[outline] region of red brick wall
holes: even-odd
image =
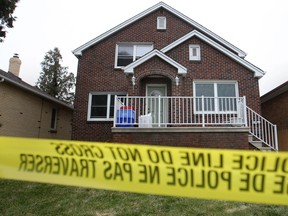
[[[169,146],[207,148],[218,148],[241,149],[250,149],[250,145],[248,143],[248,134],[244,132],[225,133],[221,132],[206,133],[204,132],[177,132],[161,133],[157,132],[153,133],[149,132],[149,133],[142,132],[132,133],[113,133],[113,142],[123,143],[144,144],[154,145]]]
[[[262,112],[263,116],[271,122],[277,125],[278,133],[279,150],[282,151],[288,151],[288,92],[285,92],[269,100],[264,103],[262,103]]]
[[[239,85],[239,95],[247,97],[248,106],[260,113],[260,106],[258,80],[253,77],[253,73],[244,67],[197,38],[193,38],[171,50],[166,54],[189,69],[186,77],[179,76],[180,80],[180,85],[176,88],[174,79],[178,70],[161,59],[156,56],[134,69],[137,80],[137,84],[132,89],[131,80],[131,76],[126,76],[122,69],[114,69],[115,53],[115,47],[118,42],[153,42],[154,48],[161,49],[182,36],[193,30],[194,27],[175,16],[164,10],[158,10],[130,25],[93,46],[83,51],[82,56],[79,58],[76,89],[76,95],[74,105],[75,108],[73,122],[72,139],[81,140],[88,140],[111,141],[112,137],[111,129],[112,122],[87,122],[88,100],[88,96],[90,92],[126,92],[130,95],[144,95],[145,91],[145,84],[156,82],[157,79],[148,79],[147,76],[152,75],[160,75],[158,82],[167,84],[168,90],[168,94],[174,96],[179,95],[192,96],[193,79],[237,80]],[[188,60],[189,52],[189,44],[196,43],[201,45],[201,62],[191,62]],[[157,31],[156,26],[156,22],[157,16],[166,16],[167,20],[167,30],[163,31]]]

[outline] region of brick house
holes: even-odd
[[[10,59],[9,72],[6,72],[0,69],[0,136],[9,136],[20,137],[39,138],[60,139],[71,140],[72,122],[73,106],[67,104],[45,93],[23,81],[19,76],[19,72],[21,61],[17,56]],[[16,67],[12,65],[16,62]]]
[[[260,101],[258,81],[264,74],[262,70],[244,59],[246,55],[243,51],[165,3],[160,2],[77,48],[73,52],[78,59],[78,69],[72,131],[72,139],[130,143],[218,148],[251,149],[264,147],[277,150],[277,141],[274,136],[274,131],[273,125],[268,125],[272,139],[266,139],[265,134],[261,132],[262,126],[267,124],[260,115]]]
[[[280,151],[288,151],[288,81],[272,90],[261,97],[261,101],[262,115],[270,121],[276,123],[277,125],[278,130],[279,148]]]

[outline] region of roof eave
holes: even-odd
[[[81,56],[83,51],[93,45],[123,28],[150,13],[162,7],[186,21],[197,28],[203,32],[204,32],[216,40],[233,50],[237,53],[239,57],[244,58],[247,54],[243,51],[232,44],[228,42],[219,36],[203,26],[193,20],[185,15],[176,10],[163,2],[160,2],[155,5],[134,16],[111,29],[97,37],[91,40],[79,47],[72,51],[75,56],[77,57]]]
[[[57,99],[53,97],[42,93],[27,87],[20,84],[19,83],[12,80],[4,76],[0,75],[0,78],[3,78],[5,83],[5,81],[7,81],[12,84],[17,86],[23,89],[39,96],[46,99],[54,102],[61,105],[67,107],[65,108],[74,109],[73,106],[73,105],[68,104]]]
[[[194,30],[180,38],[162,49],[161,48],[161,52],[165,53],[182,43],[192,37],[196,36],[199,38],[212,46],[233,59],[247,68],[253,71],[254,73],[254,77],[261,78],[263,75],[264,77],[265,72],[258,68],[242,58],[238,55],[235,54],[229,50],[213,40],[200,32],[196,31],[198,30]]]

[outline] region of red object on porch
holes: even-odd
[[[135,110],[134,106],[122,106],[121,105],[120,110]]]

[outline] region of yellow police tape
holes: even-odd
[[[153,146],[71,141],[0,137],[0,178],[30,181],[87,187],[102,189],[163,195],[210,199],[218,199],[225,200],[288,205],[288,153],[280,153],[233,150],[208,149]]]

